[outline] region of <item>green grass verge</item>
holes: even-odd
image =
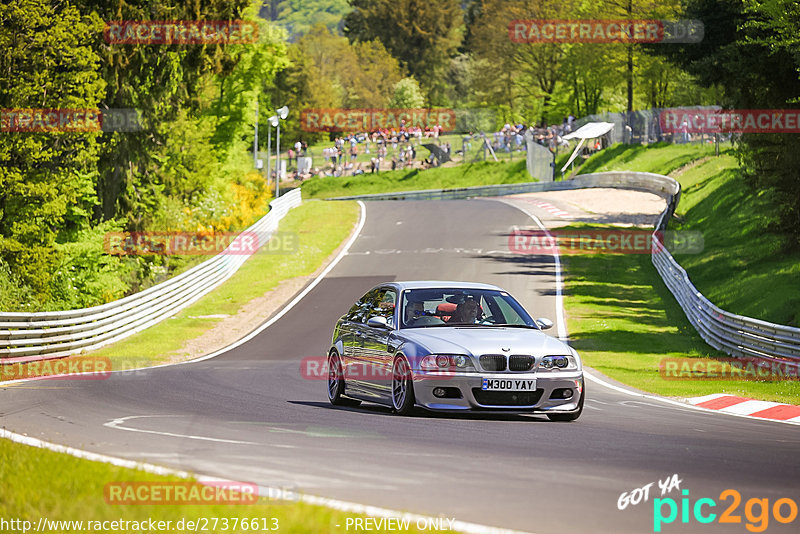
[[[800,326],[800,254],[782,252],[781,236],[765,232],[764,228],[770,223],[774,208],[746,183],[737,171],[738,165],[729,144],[724,144],[721,157],[714,157],[714,145],[685,144],[671,145],[662,143],[645,147],[636,145],[615,145],[589,159],[580,169],[581,174],[614,170],[625,170],[671,174],[682,184],[682,196],[676,212],[682,220],[670,222],[670,230],[701,232],[705,241],[703,253],[676,255],[676,259],[687,271],[692,281],[708,299],[728,311],[781,324]],[[680,172],[674,172],[693,162],[696,164]]]
[[[726,393],[776,402],[800,403],[800,381],[773,382],[742,380],[673,380],[663,378],[659,373],[659,363],[665,358],[712,358],[726,355],[716,351],[704,342],[694,329],[650,262],[649,254],[639,255],[584,255],[562,256],[565,276],[565,309],[567,313],[570,344],[581,354],[585,364],[614,379],[642,390],[666,396],[689,397],[717,393]]]
[[[535,181],[528,175],[524,161],[511,163],[502,160],[498,162],[482,162],[451,167],[441,167],[424,171],[416,170],[404,170],[384,172],[374,174],[370,173],[349,177],[328,177],[311,179],[303,184],[302,189],[304,198],[330,198],[342,196],[420,190],[446,189],[497,184],[505,184]]]
[[[359,216],[359,208],[355,202],[308,202],[290,211],[280,223],[277,237],[294,240],[294,247],[289,247],[290,241],[285,241],[288,251],[266,252],[267,246],[247,260],[234,275],[219,287],[173,317],[119,342],[70,360],[109,358],[113,369],[131,368],[161,363],[166,360],[165,355],[178,350],[189,340],[198,337],[222,319],[216,318],[197,318],[212,315],[234,315],[249,301],[276,287],[280,281],[313,273],[349,235]],[[35,371],[29,366],[18,369],[14,365],[13,374],[4,373],[0,378],[6,380],[18,377],[53,373]]]
[[[204,518],[219,518],[217,532],[250,532],[254,530],[238,527],[242,520],[256,519],[260,530],[263,526],[265,517],[267,526],[273,526],[272,518],[276,518],[280,533],[302,533],[345,532],[346,519],[364,516],[296,502],[262,499],[254,504],[177,504],[119,505],[106,503],[103,490],[107,484],[118,482],[141,482],[158,483],[186,481],[177,477],[161,476],[83,459],[0,439],[0,516],[4,521],[17,520],[30,521],[34,530],[42,517],[52,521],[144,521],[172,521],[170,532],[177,532],[176,525],[179,520],[189,521]],[[85,532],[73,527],[50,528],[50,532]],[[138,530],[130,528],[116,528],[114,532],[150,532],[148,526]],[[222,518],[227,518],[230,529],[222,530]],[[210,532],[213,523],[206,524]],[[232,528],[236,520],[238,528]],[[185,527],[182,531],[194,531]],[[413,526],[410,531],[418,532]]]

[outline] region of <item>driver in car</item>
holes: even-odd
[[[481,315],[478,303],[472,298],[468,298],[458,304],[453,314],[448,321],[448,323],[458,323],[475,324]]]

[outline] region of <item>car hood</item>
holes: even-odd
[[[431,353],[469,354],[473,355],[490,354],[524,354],[537,356],[550,355],[566,355],[572,353],[565,343],[538,330],[519,328],[495,327],[479,326],[481,327],[435,327],[403,330],[400,337],[415,344]]]

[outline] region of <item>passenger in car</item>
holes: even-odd
[[[424,315],[424,303],[421,301],[409,301],[406,306],[405,315],[405,323],[408,324],[414,321],[418,317]]]

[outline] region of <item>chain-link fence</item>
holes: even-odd
[[[575,121],[573,131],[590,122],[609,122],[614,123],[614,127],[608,135],[610,144],[618,143],[635,144],[647,144],[659,142],[684,143],[689,142],[710,142],[716,139],[714,134],[698,134],[662,132],[660,119],[662,112],[666,109],[674,110],[679,109],[690,113],[693,110],[720,110],[720,106],[691,106],[678,108],[655,108],[640,111],[605,113],[586,116]]]

